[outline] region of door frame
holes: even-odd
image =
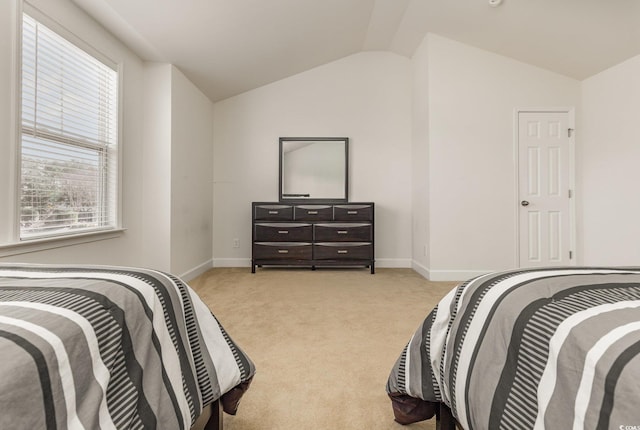
[[[569,172],[569,188],[572,194],[569,203],[569,249],[572,253],[570,260],[570,265],[577,265],[577,259],[578,255],[576,247],[576,200],[577,194],[575,177],[576,173],[575,162],[575,107],[551,107],[539,108],[515,108],[513,115],[514,169],[515,178],[514,183],[514,206],[515,228],[515,267],[520,268],[520,247],[521,235],[519,199],[520,186],[519,151],[519,115],[522,113],[566,113],[568,117],[567,124],[573,131],[569,137],[568,164]]]

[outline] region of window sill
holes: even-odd
[[[122,228],[103,231],[99,231],[68,236],[28,240],[14,243],[0,244],[0,258],[10,256],[42,251],[98,241],[110,239],[122,236],[127,229]]]

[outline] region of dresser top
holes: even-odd
[[[262,205],[285,206],[339,206],[362,205],[374,205],[374,202],[310,202],[285,202],[263,201],[257,202],[252,202],[253,205]]]

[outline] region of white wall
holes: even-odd
[[[430,221],[429,180],[430,174],[429,163],[429,78],[428,67],[429,61],[428,42],[424,41],[417,49],[412,59],[413,78],[412,117],[412,213],[412,238],[413,268],[424,276],[429,277],[429,248],[430,238],[429,231]]]
[[[147,65],[68,0],[34,0],[33,4],[91,46],[123,65],[122,177],[124,234],[114,238],[1,258],[10,261],[140,265],[193,274],[209,267],[213,256],[216,265],[248,265],[250,257],[250,201],[277,200],[277,143],[280,136],[347,136],[351,138],[350,200],[377,202],[376,257],[380,266],[412,266],[433,279],[461,279],[478,272],[515,266],[515,173],[513,131],[513,109],[525,107],[577,107],[578,262],[586,264],[637,264],[640,249],[633,240],[639,232],[640,199],[634,198],[638,181],[639,133],[635,127],[640,113],[640,58],[635,58],[580,83],[552,73],[434,35],[427,36],[412,60],[382,52],[360,53],[212,105],[181,73],[170,65]],[[16,63],[18,0],[0,1],[0,202],[0,255],[12,243],[15,179]],[[160,102],[158,115],[149,127],[150,105]],[[233,238],[240,238],[240,248],[233,248]],[[157,229],[149,220],[161,222]]]
[[[171,134],[172,147],[171,156],[171,271],[175,273],[190,273],[189,277],[198,274],[211,267],[212,259],[213,174],[213,103],[190,81],[176,68],[172,66],[172,77],[171,96],[172,101]]]
[[[414,96],[428,98],[429,144],[429,274],[431,279],[465,279],[477,273],[516,267],[516,180],[514,134],[514,112],[517,108],[578,107],[580,103],[580,86],[578,81],[429,33],[424,41],[428,54],[426,65],[428,76],[428,92]],[[419,62],[419,67],[424,68],[424,62]],[[421,249],[418,243],[413,249]]]
[[[160,63],[145,63],[143,126],[144,130],[142,162],[139,168],[143,173],[142,193],[141,197],[146,213],[151,215],[142,226],[142,233],[145,240],[145,251],[141,256],[143,265],[169,271],[171,267],[171,174],[167,174],[171,169],[171,132],[172,106],[171,79],[172,65]]]
[[[278,201],[278,138],[289,136],[344,136],[350,138],[350,201],[372,201],[376,203],[376,258],[378,266],[410,267],[411,263],[411,146],[410,134],[411,114],[411,69],[409,60],[395,54],[380,52],[367,52],[351,56],[214,104],[214,211],[213,250],[215,266],[249,266],[251,252],[251,201]],[[240,239],[240,248],[233,248],[234,238]]]
[[[142,201],[142,175],[139,167],[142,163],[142,87],[144,68],[140,59],[98,25],[71,2],[63,0],[36,0],[31,2],[40,10],[79,38],[79,42],[89,45],[123,66],[123,86],[126,90],[122,101],[123,115],[122,130],[123,224],[128,231],[116,238],[52,249],[45,251],[13,255],[1,259],[7,261],[72,263],[121,264],[137,265],[143,263],[142,258],[144,247],[142,228],[145,213]],[[12,244],[15,183],[14,157],[17,101],[17,91],[14,91],[18,41],[17,24],[21,19],[20,0],[5,0],[0,3],[0,30],[3,34],[0,40],[0,91],[2,95],[0,103],[0,161],[0,197],[2,204],[0,223],[0,247],[3,252]],[[11,247],[9,252],[20,252],[20,248]]]
[[[15,1],[1,1],[0,6],[0,202],[4,202],[0,205],[0,244],[10,242],[12,235],[13,216],[14,206],[3,203],[13,201],[14,197],[15,184],[14,180],[15,176],[15,160],[12,142],[14,138],[15,124],[14,82],[15,58],[14,52],[15,46],[14,40],[16,32],[15,28],[16,22]]]
[[[582,82],[582,118],[577,132],[582,135],[578,151],[579,177],[579,201],[581,205],[582,220],[578,236],[581,240],[581,263],[588,265],[638,265],[640,261],[640,201],[638,186],[640,182],[640,74],[640,55]]]
[[[21,0],[5,0],[0,3],[0,202],[0,256],[0,261],[16,261],[46,263],[79,263],[142,266],[171,271],[188,278],[211,266],[212,146],[212,103],[176,69],[169,65],[146,64],[69,0],[30,0],[33,5],[77,38],[77,43],[88,45],[122,66],[122,120],[121,124],[122,222],[125,232],[113,238],[72,245],[57,243],[57,247],[30,253],[14,243],[13,234],[15,204],[15,150],[17,95],[15,88],[18,39],[17,24],[21,18]]]
[[[143,225],[145,250],[142,256],[146,266],[151,266],[183,276],[189,279],[203,272],[212,266],[212,211],[213,103],[173,65],[165,63],[145,63],[144,99],[145,107],[143,117],[144,132],[143,147],[143,162],[140,167],[143,172],[142,198],[145,210],[150,216]]]

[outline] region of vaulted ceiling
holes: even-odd
[[[130,47],[145,60],[173,63],[213,101],[218,101],[361,51],[385,50],[410,58],[428,31],[580,80],[595,74],[640,53],[640,0],[478,0],[72,0]],[[502,3],[496,7],[489,3]]]

